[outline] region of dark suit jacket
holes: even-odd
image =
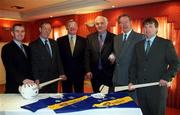
[[[150,48],[148,55],[145,54],[145,50],[144,45],[145,40],[141,41],[135,45],[134,52],[132,59],[132,62],[130,68],[129,78],[129,82],[136,84],[146,83],[153,82],[159,82],[161,78],[162,79],[168,81],[170,81],[173,76],[175,75],[178,70],[179,66],[179,61],[176,54],[175,50],[171,41],[166,39],[161,38],[157,36],[154,40],[153,43]],[[152,113],[150,114],[163,115],[165,114],[166,105],[167,93],[167,89],[166,87],[152,86],[153,87],[141,88],[137,90],[137,94],[140,106],[144,112],[144,114],[149,112],[149,108],[150,107],[146,108],[147,106],[151,106],[151,112],[155,112],[157,113]]]
[[[40,38],[34,41],[29,44],[31,55],[32,70],[35,80],[40,80],[40,82],[44,82],[57,78],[59,75],[64,74],[63,68],[57,44],[54,40],[50,39],[49,40],[51,46],[52,52],[52,57],[50,57],[49,53],[48,53],[44,44],[41,40]]]
[[[110,61],[108,59],[109,55],[112,53],[113,49],[113,39],[115,35],[113,33],[107,32],[106,39],[105,38],[104,44],[100,53],[100,48],[98,38],[98,33],[96,32],[97,33],[90,34],[87,38],[87,44],[85,56],[85,61],[86,72],[91,72],[95,75],[98,70],[99,59],[101,55],[102,72],[103,71],[105,72],[107,76],[112,77],[110,78],[105,78],[103,79],[108,79],[108,82],[111,78],[112,80],[113,69],[114,71],[114,65],[110,63]]]
[[[25,56],[23,52],[17,44],[13,41],[11,41],[11,42],[3,46],[2,50],[1,55],[2,60],[5,67],[6,73],[6,93],[18,93],[18,89],[19,85],[22,85],[23,80],[27,78],[32,79],[31,72],[31,68],[29,56],[29,50],[27,46],[25,45],[23,45],[24,48],[26,52],[27,56],[27,57]]]
[[[65,74],[66,74],[67,78],[72,80],[75,79],[82,79],[80,80],[84,79],[85,70],[84,63],[84,58],[86,42],[85,38],[78,36],[76,36],[76,42],[73,55],[72,55],[70,46],[69,41],[68,35],[61,37],[57,39],[57,41],[59,48],[60,53],[63,65]]]
[[[132,60],[129,78],[130,76],[130,82],[136,83],[142,83],[160,81],[158,80],[163,79],[168,81],[172,80],[171,79],[176,73],[179,67],[179,61],[176,53],[172,43],[170,40],[164,39],[157,36],[154,40],[153,44],[152,44],[148,54],[146,57],[144,45],[145,40],[142,41],[136,44]]]
[[[136,43],[143,39],[143,35],[135,32],[132,30],[127,39],[127,40],[124,45],[122,44],[123,40],[123,34],[117,35],[114,39],[114,52],[116,59],[116,63],[114,72],[113,77],[113,83],[115,86],[120,85],[127,85],[128,83],[128,71],[129,67],[132,57],[134,47]]]

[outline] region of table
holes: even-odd
[[[19,94],[0,94],[0,115],[56,115],[56,113],[54,111],[47,108],[44,108],[39,110],[35,112],[34,113],[28,110],[24,109],[21,108],[21,106],[25,105],[38,101],[39,99],[43,99],[49,97],[56,97],[59,95],[57,94],[40,94],[34,99],[29,100],[23,99],[21,95]],[[61,115],[142,115],[140,108],[113,108],[109,109],[94,109],[82,111],[69,113],[58,113]]]

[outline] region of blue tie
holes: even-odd
[[[122,47],[125,45],[126,41],[127,37],[126,39],[127,35],[128,34],[124,34],[123,37],[122,43]]]
[[[147,40],[146,43],[146,52],[145,50],[146,54],[147,55],[148,55],[150,48],[150,40]]]
[[[45,46],[47,51],[50,56],[51,56],[51,54],[49,46],[47,42],[49,41],[47,40],[45,40]]]
[[[123,42],[126,42],[127,36],[127,34],[125,34],[124,33]]]

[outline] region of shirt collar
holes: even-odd
[[[152,37],[148,39],[146,37],[146,41],[148,41],[149,40],[151,44],[153,42],[156,37],[156,35],[155,35],[153,36]]]
[[[74,35],[68,34],[68,37],[71,38],[71,37],[76,38],[76,35]]]
[[[107,31],[100,33],[98,33],[98,39],[100,35],[102,35],[102,39],[105,40],[107,33]]]
[[[15,39],[12,40],[15,42],[20,48],[21,46],[23,44]]]
[[[45,41],[46,39],[49,43],[49,39],[45,38],[44,39],[41,35],[40,37],[41,41],[45,44]]]
[[[125,33],[127,36],[126,37],[127,39],[132,31],[132,29],[126,33],[123,32],[123,37]]]

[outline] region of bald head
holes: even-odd
[[[101,33],[106,31],[107,29],[108,21],[106,17],[102,16],[97,16],[95,19],[95,26],[98,32]]]

